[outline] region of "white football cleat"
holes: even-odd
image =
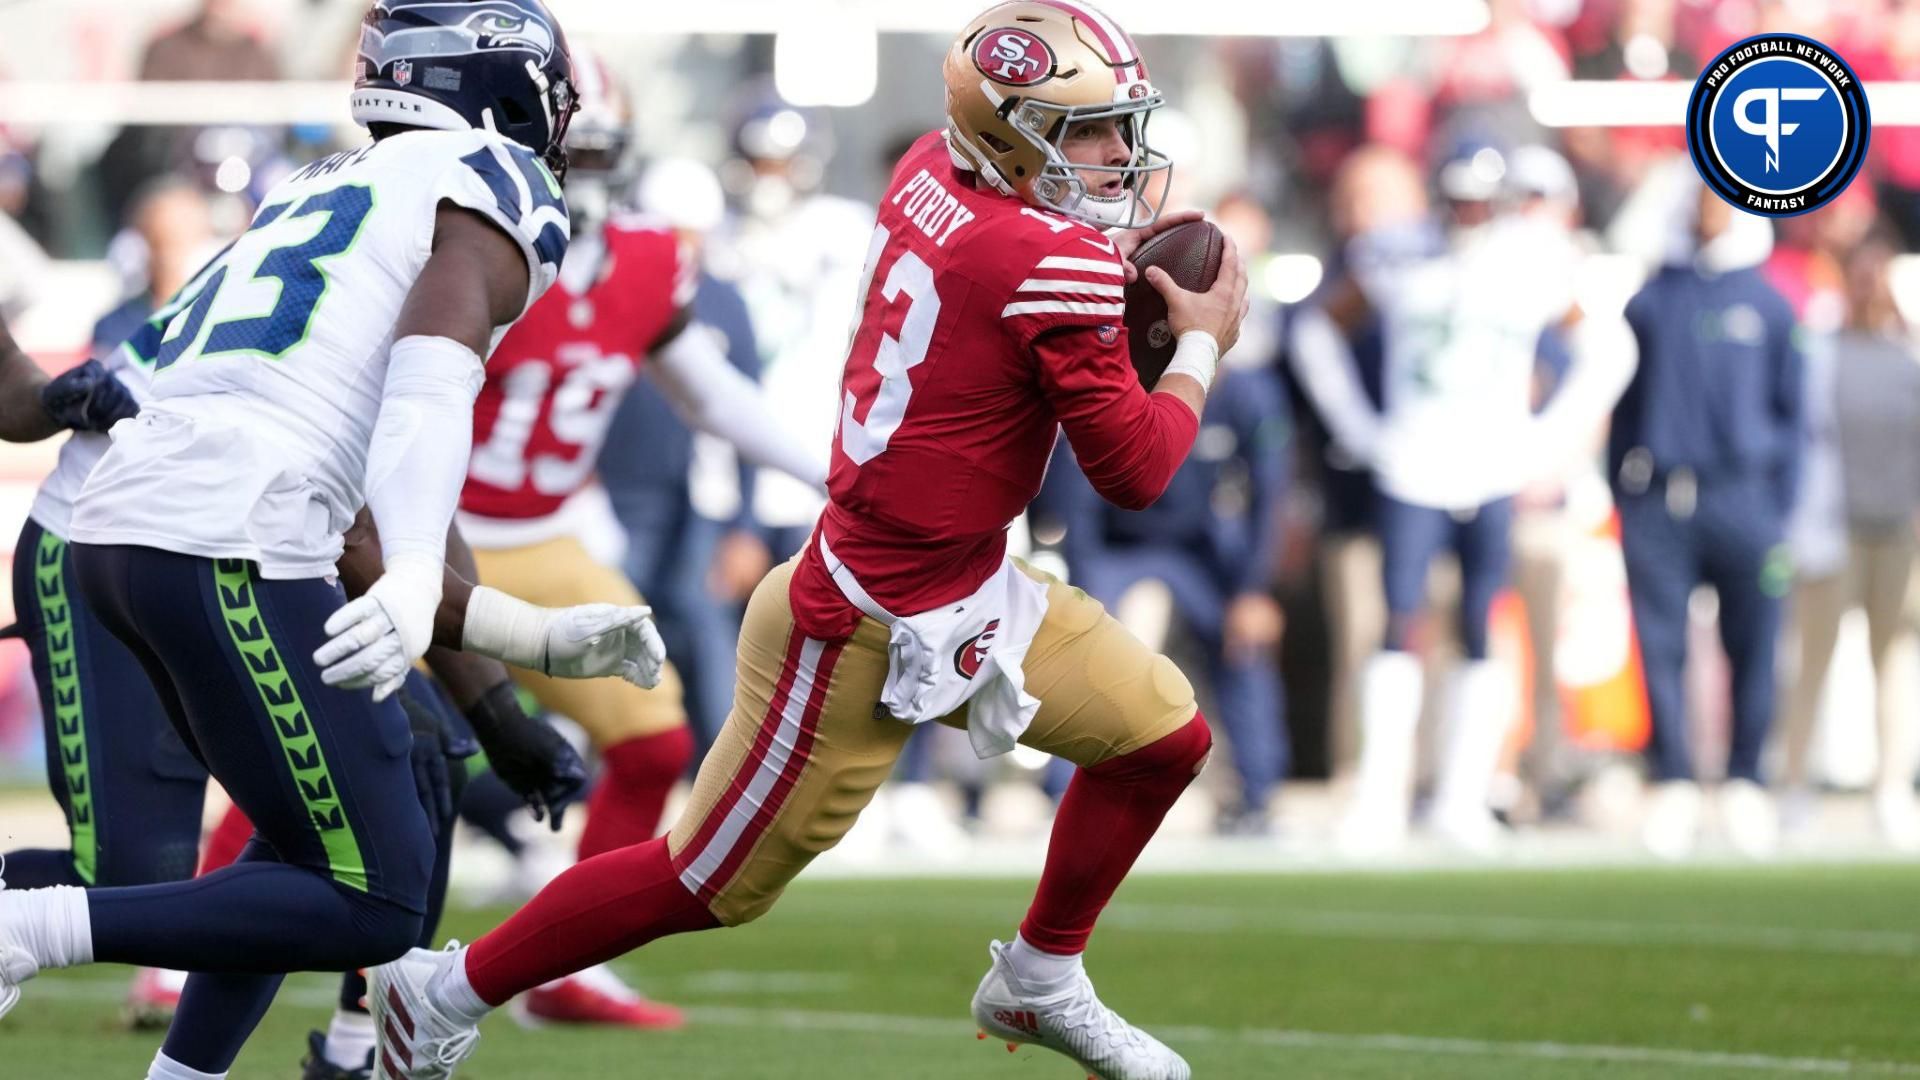
[[[368,970],[368,1004],[374,1021],[377,1041],[375,1060],[376,1075],[383,1080],[450,1080],[456,1067],[475,1051],[480,1034],[476,1027],[445,1015],[430,1002],[426,989],[436,974],[461,956],[457,942],[450,942],[444,952],[415,948],[398,959]]]
[[[1920,809],[1910,786],[1897,783],[1876,788],[1873,797],[1873,806],[1876,823],[1885,842],[1895,850],[1904,853],[1920,852]]]
[[[1667,781],[1657,784],[1651,796],[1642,829],[1642,842],[1649,852],[1663,861],[1680,861],[1692,854],[1697,840],[1702,808],[1702,794],[1698,785],[1690,781]]]
[[[972,1000],[972,1012],[984,1038],[990,1035],[1008,1042],[1009,1051],[1022,1042],[1042,1047],[1070,1057],[1099,1080],[1191,1080],[1190,1066],[1175,1052],[1101,1003],[1083,970],[1066,989],[1042,996],[1024,986],[1011,964],[1009,946],[995,940],[989,948],[993,963]]]
[[[1779,845],[1779,818],[1770,795],[1759,784],[1746,780],[1729,780],[1722,785],[1719,794],[1719,807],[1728,839],[1738,854],[1748,859],[1761,860],[1772,858],[1777,852]]]

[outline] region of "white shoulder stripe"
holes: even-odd
[[[1086,315],[1121,316],[1125,312],[1124,303],[1098,303],[1057,300],[1012,303],[1006,306],[1002,313],[1003,318],[1031,314],[1081,314]]]
[[[1112,260],[1074,258],[1065,256],[1049,256],[1039,261],[1036,269],[1068,270],[1124,277],[1125,272],[1123,267],[1118,261]]]
[[[1099,283],[1059,279],[1045,279],[1033,278],[1023,282],[1016,288],[1018,292],[1056,293],[1097,296],[1122,296],[1125,290],[1123,285],[1116,283]]]

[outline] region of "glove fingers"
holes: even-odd
[[[382,702],[396,692],[405,682],[406,665],[404,659],[400,659],[398,671],[391,674],[385,674],[385,667],[379,672],[374,673],[375,686],[372,695],[374,702]]]
[[[322,670],[323,684],[350,689],[360,689],[390,679],[396,663],[400,668],[400,674],[404,679],[404,658],[399,655],[397,641],[383,638],[370,647],[359,650]]]
[[[363,596],[344,605],[329,616],[323,628],[329,636],[339,636],[349,627],[376,617],[385,618],[385,613],[377,601],[370,596]]]
[[[651,617],[651,606],[641,605],[623,607],[604,603],[577,605],[569,610],[564,632],[570,641],[583,641],[642,624]]]

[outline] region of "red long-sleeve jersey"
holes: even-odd
[[[861,303],[842,377],[841,411],[828,480],[830,499],[817,528],[873,600],[897,616],[916,614],[970,594],[1001,565],[1007,527],[1037,494],[1057,431],[1063,428],[1087,474],[1104,496],[1123,506],[1142,507],[1158,497],[1190,449],[1199,424],[1188,406],[1169,395],[1148,395],[1131,369],[1123,320],[1124,267],[1112,243],[1098,231],[972,184],[970,175],[955,168],[940,132],[922,137],[896,167],[871,238]],[[803,633],[822,639],[849,634],[858,617],[826,570],[816,536],[792,580],[790,598]]]

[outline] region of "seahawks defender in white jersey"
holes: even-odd
[[[249,230],[213,266],[198,297],[173,316],[156,358],[151,400],[138,417],[121,423],[72,510],[72,552],[79,588],[96,614],[145,669],[178,733],[252,821],[258,836],[238,865],[192,882],[125,888],[58,887],[0,892],[0,1012],[39,969],[100,961],[196,970],[150,1078],[222,1077],[286,971],[367,967],[401,954],[419,934],[434,846],[408,761],[412,738],[405,713],[388,695],[429,644],[441,595],[445,539],[466,464],[473,398],[490,345],[550,285],[569,239],[555,171],[573,99],[571,65],[559,26],[538,0],[383,1],[365,19],[353,115],[373,131],[375,144],[309,165],[270,193]],[[378,524],[385,571],[362,599],[348,606],[332,574],[345,532],[363,504]],[[499,633],[510,642],[526,635],[512,619]],[[375,686],[371,696],[330,684]]]
[[[1504,213],[1496,175],[1479,168],[1483,157],[1467,152],[1441,170],[1440,186],[1452,203],[1453,222],[1363,236],[1354,241],[1351,276],[1331,286],[1322,305],[1302,312],[1294,323],[1294,353],[1304,384],[1343,450],[1373,467],[1389,620],[1383,649],[1370,660],[1361,677],[1361,754],[1352,803],[1339,831],[1342,846],[1354,854],[1376,854],[1400,844],[1406,828],[1423,670],[1410,650],[1415,622],[1424,606],[1428,565],[1443,547],[1455,551],[1461,563],[1460,639],[1465,656],[1450,689],[1431,824],[1446,840],[1470,851],[1487,853],[1499,842],[1487,795],[1512,712],[1511,676],[1488,652],[1489,610],[1508,573],[1512,497],[1530,483],[1559,472],[1592,434],[1632,373],[1633,344],[1619,319],[1584,315],[1573,295],[1578,253],[1564,229],[1527,216]],[[1376,413],[1362,392],[1345,337],[1367,318],[1377,318],[1386,352],[1384,408]],[[1534,411],[1535,369],[1543,333],[1563,335],[1574,357],[1573,366],[1543,409]]]

